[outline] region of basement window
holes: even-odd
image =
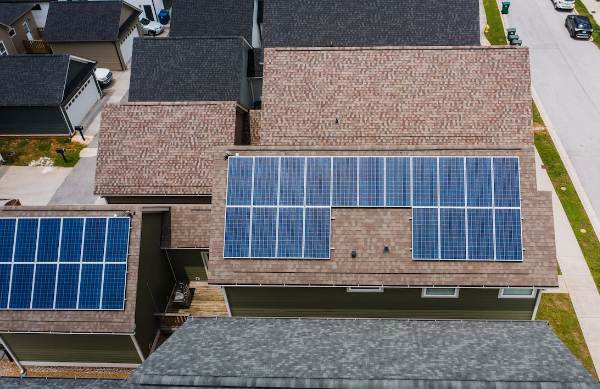
[[[422,298],[459,298],[459,288],[435,287],[431,288],[422,288]]]
[[[345,290],[349,293],[381,293],[385,290],[384,289],[383,287],[349,287]]]
[[[499,290],[498,298],[535,298],[536,294],[536,290],[533,288],[504,288]]]

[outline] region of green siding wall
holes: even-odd
[[[227,294],[233,316],[295,317],[300,316],[325,317],[379,317],[402,318],[473,319],[530,320],[536,299],[498,299],[498,289],[461,289],[459,298],[421,298],[421,289],[385,289],[383,293],[348,293],[345,288],[329,288],[307,287],[303,288],[281,287],[277,288],[263,287],[227,287]]]
[[[201,250],[186,250],[178,249],[176,250],[169,250],[168,254],[171,260],[172,266],[178,280],[199,281],[207,281],[207,276],[205,267],[201,257]]]
[[[0,335],[6,341],[20,361],[60,362],[83,363],[122,363],[137,364],[141,362],[130,336],[126,335],[51,334],[39,334],[35,333],[21,334],[10,333]]]
[[[167,259],[160,248],[163,213],[144,213],[142,217],[142,230],[139,268],[138,273],[138,289],[136,299],[136,338],[143,354],[148,355],[158,329],[158,320],[154,317],[154,313],[164,312],[171,292],[174,285],[174,279]]]

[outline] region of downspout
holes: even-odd
[[[258,9],[259,5],[258,0],[254,0],[253,22],[252,33],[252,47],[255,48],[259,48],[261,47],[260,36],[260,32],[258,24]]]
[[[6,351],[15,363],[19,369],[21,377],[25,377],[27,375],[27,371],[26,370],[21,364],[12,351],[8,345],[0,335],[0,342]]]
[[[542,289],[538,289],[537,292],[536,299],[533,312],[532,315],[531,320],[535,320],[539,306],[543,290]]]

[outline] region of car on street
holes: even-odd
[[[97,80],[101,87],[105,87],[111,83],[113,74],[109,69],[105,68],[97,68],[94,70],[94,74]]]
[[[592,25],[588,17],[579,15],[568,15],[565,20],[565,26],[569,32],[569,33],[572,38],[577,38],[588,39],[592,36],[593,30]]]
[[[164,26],[159,23],[155,21],[151,21],[148,19],[144,17],[143,17],[139,19],[140,23],[142,26],[144,35],[150,35],[152,36],[161,34],[164,30]]]
[[[552,0],[555,9],[560,10],[573,10],[575,5],[575,0]]]

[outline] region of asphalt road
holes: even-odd
[[[507,20],[509,27],[515,27],[524,45],[530,47],[532,80],[532,85],[551,124],[565,150],[590,201],[596,215],[600,215],[600,50],[590,41],[578,41],[571,39],[564,25],[564,21],[569,12],[555,11],[550,0],[513,0]]]

